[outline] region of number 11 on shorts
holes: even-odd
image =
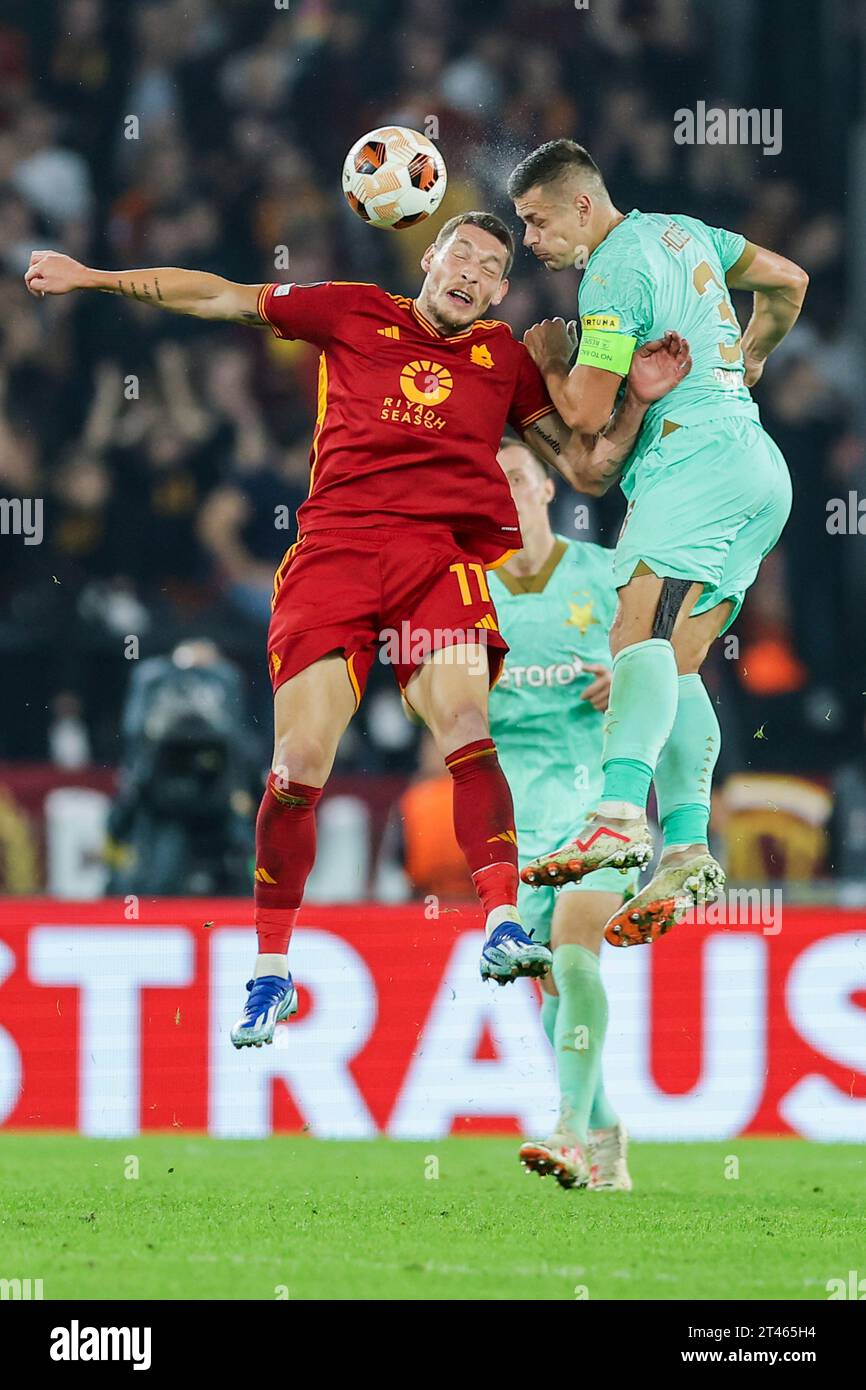
[[[456,562],[449,567],[450,571],[456,574],[463,604],[467,606],[473,603],[467,570],[472,572],[476,575],[481,602],[490,602],[490,594],[483,565],[477,562],[471,562],[467,564],[463,562]]]

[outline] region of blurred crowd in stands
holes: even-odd
[[[174,264],[210,270],[242,281],[367,279],[411,295],[419,285],[418,257],[443,219],[464,208],[488,208],[515,221],[502,189],[512,166],[540,141],[567,133],[590,147],[620,208],[690,212],[795,258],[812,276],[805,314],[757,390],[765,422],[784,450],[796,482],[792,521],[707,674],[725,730],[722,775],[751,770],[865,778],[864,537],[827,531],[827,501],[866,491],[865,441],[856,421],[865,361],[846,312],[843,130],[831,118],[854,98],[854,31],[822,93],[802,24],[795,43],[784,29],[784,5],[746,0],[727,8],[691,0],[611,0],[582,9],[563,0],[355,0],[268,0],[64,0],[40,5],[8,0],[0,15],[0,497],[44,498],[43,543],[0,537],[0,758],[118,764],[122,710],[135,659],[163,655],[188,638],[207,639],[244,673],[250,746],[265,765],[271,736],[265,640],[273,568],[294,537],[293,511],[306,495],[310,433],[315,413],[316,350],[233,325],[204,325],[108,295],[76,295],[36,302],[21,282],[31,249],[52,246],[98,267]],[[449,192],[434,222],[400,233],[380,234],[352,216],[339,193],[344,152],[363,131],[391,121],[434,133],[449,165]],[[419,765],[418,731],[406,721],[384,665],[340,751],[337,772],[411,774]],[[676,145],[673,112],[700,102],[783,109],[783,151],[769,158],[757,146]],[[500,313],[519,334],[542,315],[574,316],[576,277],[546,275],[522,252]],[[554,523],[561,534],[613,542],[624,505],[617,491],[596,503],[559,487]]]

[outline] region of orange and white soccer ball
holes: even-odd
[[[363,220],[376,227],[387,229],[402,229],[424,220],[437,210],[446,191],[447,175],[444,161],[436,146],[424,135],[406,127],[390,126],[371,131],[352,146],[344,162],[342,180],[343,191],[350,207]]]

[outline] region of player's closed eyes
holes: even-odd
[[[494,276],[499,275],[498,267],[493,265],[481,265],[480,268],[485,275]],[[466,254],[455,250],[452,253],[453,258],[462,261],[468,261],[470,257]]]

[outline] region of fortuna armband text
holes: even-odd
[[[637,342],[636,337],[614,332],[591,329],[584,329],[580,342],[576,365],[586,365],[603,369],[626,377],[628,373]]]

